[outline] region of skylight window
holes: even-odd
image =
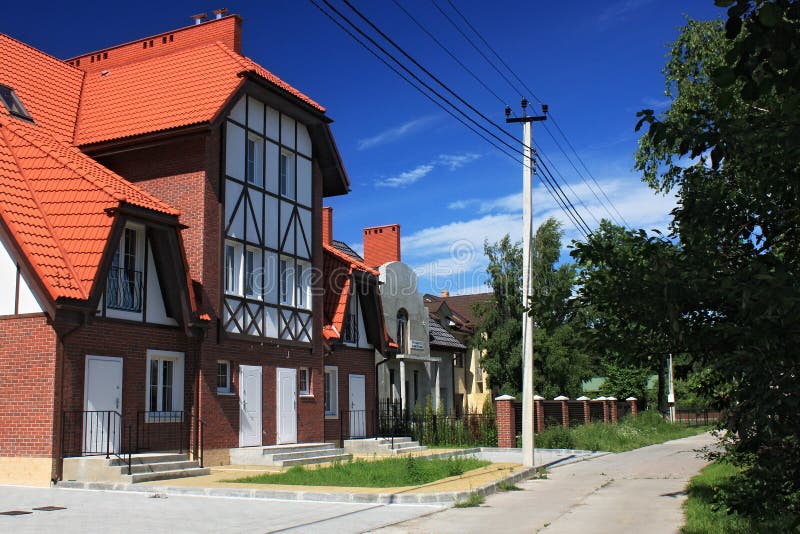
[[[17,117],[32,121],[31,116],[21,102],[12,88],[4,85],[0,84],[0,99],[11,114]]]

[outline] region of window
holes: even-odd
[[[298,373],[299,387],[299,395],[304,396],[309,396],[311,395],[310,391],[311,387],[310,386],[311,382],[310,377],[310,370],[307,368],[300,368]]]
[[[112,309],[138,313],[142,312],[144,248],[143,230],[131,227],[125,227],[117,250],[112,259],[112,264],[108,274],[107,283],[107,290],[106,307]]]
[[[325,416],[331,418],[338,418],[338,367],[326,366],[324,372],[324,402]]]
[[[280,194],[285,197],[294,198],[295,194],[294,165],[294,153],[282,149],[280,156],[279,173],[279,180]]]
[[[292,261],[286,258],[281,258],[279,262],[280,297],[280,303],[284,305],[293,305],[293,284]]]
[[[5,85],[0,84],[0,99],[11,114],[17,117],[32,121],[32,118],[17,96],[13,89]]]
[[[462,353],[455,353],[454,356],[454,366],[457,368],[463,368],[464,366],[464,354]]]
[[[264,161],[264,143],[262,138],[252,133],[248,133],[246,144],[246,158],[245,175],[248,182],[261,186],[263,183]]]
[[[408,315],[405,309],[399,309],[397,316],[397,333],[398,353],[403,354],[408,353],[407,338]]]
[[[225,360],[219,360],[217,363],[217,393],[231,393],[231,365],[229,361]]]
[[[248,247],[245,253],[245,295],[249,297],[261,298],[262,294],[262,285],[261,280],[262,268],[261,251],[257,249]]]
[[[173,422],[181,420],[183,407],[183,383],[184,357],[183,353],[156,351],[147,351],[147,357],[146,398],[147,422]]]
[[[391,400],[394,401],[397,399],[398,395],[397,390],[395,369],[389,369],[389,378],[390,388]]]
[[[296,265],[295,276],[297,296],[297,307],[306,309],[310,309],[310,285],[311,271],[309,262],[298,261]]]
[[[236,243],[226,242],[224,254],[224,269],[225,289],[226,293],[233,294],[241,294],[240,279],[241,249],[241,245]]]
[[[415,404],[419,402],[419,371],[415,370],[413,372],[413,391],[414,395],[413,399]]]

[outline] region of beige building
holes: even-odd
[[[487,399],[492,399],[492,392],[489,386],[488,376],[481,367],[481,350],[475,347],[472,338],[475,328],[475,319],[474,304],[491,299],[492,293],[485,293],[468,295],[450,296],[448,291],[443,291],[440,296],[426,294],[424,298],[432,319],[437,322],[465,346],[465,350],[453,354],[453,373],[454,409],[456,413],[481,413]]]

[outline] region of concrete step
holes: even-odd
[[[394,444],[394,448],[397,449],[411,448],[415,447],[419,447],[419,443],[415,441],[409,441],[405,442],[399,442],[401,443],[395,442]],[[391,448],[391,442],[388,442],[385,444]]]
[[[196,468],[200,466],[197,461],[190,461],[158,462],[143,464],[132,464],[131,470],[132,474],[153,473],[158,472],[173,471]],[[120,470],[122,474],[127,474],[127,466],[121,466]]]
[[[339,461],[346,461],[352,458],[352,454],[342,453],[335,453],[331,454],[325,454],[316,456],[292,459],[275,462],[275,465],[287,467],[298,465],[318,464]]]
[[[413,441],[411,437],[394,437],[394,442],[395,444],[400,443],[409,442]],[[389,443],[391,443],[392,439],[391,437],[378,437],[380,438],[375,438],[375,441]]]
[[[267,455],[282,454],[286,453],[303,452],[328,449],[334,447],[333,443],[322,442],[317,443],[306,443],[290,444],[265,446],[261,447],[262,454]]]
[[[410,446],[412,447],[397,448],[393,449],[389,449],[387,452],[394,455],[403,454],[407,454],[412,452],[416,452],[428,450],[428,446]]]
[[[286,460],[305,458],[309,458],[323,455],[336,454],[342,454],[344,450],[331,446],[324,449],[317,449],[305,451],[291,452],[266,455],[264,456],[275,462],[280,462]]]
[[[212,471],[208,468],[193,467],[195,468],[182,469],[165,471],[133,474],[128,477],[131,483],[137,483],[160,480],[191,477],[208,475]]]
[[[189,457],[188,454],[170,453],[159,453],[155,454],[135,454],[131,456],[131,465],[143,465],[153,463],[187,461]],[[106,464],[113,467],[127,465],[127,455],[124,455],[122,459],[113,456]]]

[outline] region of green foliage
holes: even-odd
[[[496,417],[492,406],[487,412],[481,414],[469,413],[459,417],[451,417],[434,414],[433,411],[413,415],[408,422],[407,432],[415,440],[426,446],[433,447],[455,448],[484,446],[497,447],[497,432]]]
[[[635,162],[653,188],[677,191],[679,205],[673,213],[672,239],[679,243],[676,270],[683,291],[673,296],[681,318],[679,330],[684,350],[710,371],[696,380],[697,389],[719,406],[726,408],[727,449],[729,461],[740,469],[739,484],[721,497],[735,512],[763,522],[779,515],[800,515],[800,353],[800,271],[800,54],[800,2],[793,0],[717,0],[728,9],[728,23],[689,21],[671,50],[665,72],[668,95],[674,99],[670,108],[657,118],[650,109],[642,112],[639,127],[647,126]]]
[[[396,487],[421,485],[445,478],[460,475],[468,471],[483,467],[491,463],[471,457],[453,457],[445,459],[429,459],[410,456],[375,461],[358,460],[343,462],[337,462],[327,467],[309,469],[302,466],[295,466],[283,473],[273,474],[264,474],[252,477],[247,477],[229,481],[240,483],[354,487]]]
[[[522,491],[522,488],[519,487],[512,483],[511,483],[504,480],[498,484],[498,489],[501,491]]]
[[[558,426],[547,428],[541,433],[535,436],[535,447],[540,448],[559,448],[601,451],[620,452],[697,434],[706,430],[701,428],[689,428],[667,422],[658,412],[648,410],[640,413],[635,419],[630,416],[623,417],[617,424],[608,424],[597,422],[569,428]]]
[[[600,389],[600,393],[604,396],[610,396],[620,399],[626,399],[632,396],[638,399],[645,400],[647,397],[647,383],[651,373],[650,369],[633,365],[627,366],[621,366],[610,361],[604,364],[604,371],[606,375],[606,379]]]
[[[563,231],[557,219],[549,218],[537,229],[532,248],[533,291],[530,309],[534,319],[534,361],[537,393],[547,396],[565,395],[578,397],[582,381],[591,376],[590,360],[581,341],[581,333],[586,323],[585,315],[572,306],[572,294],[576,276],[575,266],[567,263],[557,265],[560,257]],[[511,244],[510,237],[506,236],[494,245],[485,244],[485,252],[489,259],[488,271],[493,292],[493,300],[476,306],[479,325],[474,339],[479,347],[486,350],[482,365],[489,375],[492,386],[502,392],[517,395],[521,389],[521,319],[523,311],[521,290],[522,278],[522,248],[519,243]]]
[[[477,507],[481,505],[485,502],[485,498],[477,493],[470,493],[468,497],[464,500],[456,502],[454,505],[455,508],[460,508]]]

